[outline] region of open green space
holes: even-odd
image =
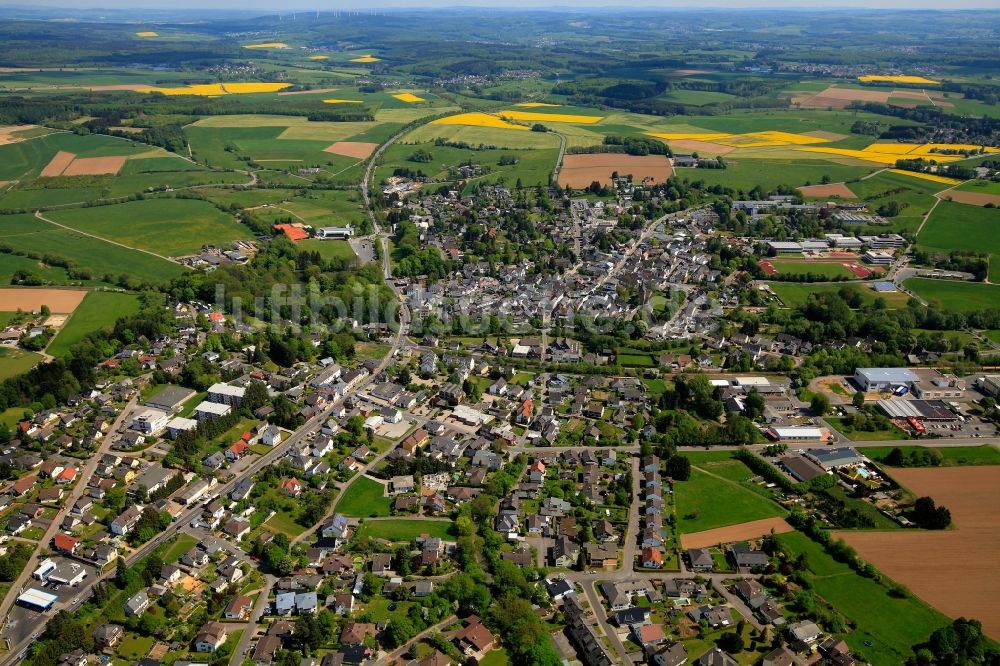
[[[179,256],[196,253],[206,245],[226,248],[233,240],[253,238],[251,230],[207,202],[187,199],[148,199],[107,206],[48,212],[46,217],[69,227],[132,247],[167,256]]]
[[[1000,464],[1000,451],[993,445],[984,444],[977,446],[951,447],[934,447],[929,449],[938,453],[941,458],[941,466],[967,466],[996,465]],[[868,447],[863,449],[864,454],[874,460],[881,460],[895,448],[900,448],[905,457],[915,452],[926,451],[928,447],[906,446],[894,447],[886,446],[884,447]]]
[[[198,543],[198,539],[191,535],[181,532],[177,536],[171,543],[163,555],[162,558],[165,563],[172,563],[177,561],[189,550]]]
[[[2,380],[22,374],[37,365],[43,358],[40,354],[19,349],[3,347],[0,347],[0,380]]]
[[[385,496],[385,486],[367,477],[362,476],[353,482],[349,488],[341,496],[336,506],[337,511],[347,516],[357,517],[386,516],[390,515],[391,499]]]
[[[873,303],[880,298],[885,302],[887,307],[891,309],[905,306],[909,298],[907,294],[900,292],[878,294],[865,285],[857,284],[851,285],[832,283],[818,283],[806,284],[786,282],[769,282],[768,285],[786,307],[797,307],[803,305],[811,293],[837,292],[845,288],[858,291],[865,303]]]
[[[411,541],[422,534],[426,534],[444,539],[453,538],[450,531],[452,523],[448,521],[433,521],[414,519],[391,519],[387,520],[374,520],[364,521],[358,528],[355,534],[359,537],[379,538],[391,541]]]
[[[140,303],[137,295],[127,293],[92,291],[83,300],[50,344],[46,352],[54,356],[60,356],[68,352],[69,348],[81,340],[88,334],[104,327],[113,325],[117,319],[138,312]]]
[[[483,168],[487,172],[477,178],[480,182],[495,183],[502,181],[512,187],[519,178],[525,186],[548,185],[558,154],[558,148],[509,150],[500,149],[474,150],[435,145],[431,142],[418,143],[394,144],[386,150],[375,175],[375,182],[379,183],[392,175],[396,169],[406,169],[424,174],[436,182],[448,181],[448,170],[470,162]],[[420,151],[430,155],[430,162],[417,162],[409,160]],[[502,158],[506,161],[515,160],[516,164],[500,165]]]
[[[309,240],[300,241],[297,245],[301,251],[318,252],[326,261],[339,260],[344,260],[353,261],[358,258],[348,241],[340,240],[330,240],[308,239]]]
[[[853,624],[854,628],[843,636],[853,651],[862,656],[875,666],[891,666],[904,663],[912,653],[911,647],[927,640],[931,633],[948,622],[947,618],[912,596],[898,598],[890,595],[887,589],[870,579],[859,576],[843,564],[837,562],[817,544],[801,533],[794,532],[777,536],[782,546],[793,555],[804,552],[813,590]]]
[[[991,254],[989,276],[992,282],[1000,282],[1000,209],[979,207],[947,201],[942,201],[935,209],[921,231],[917,240],[919,248],[932,252],[946,253],[953,250],[972,250]]]
[[[904,281],[904,286],[931,304],[943,310],[966,312],[977,310],[995,308],[1000,299],[1000,285],[927,278],[911,278]]]
[[[785,515],[784,510],[775,503],[729,479],[716,477],[694,466],[690,480],[675,483],[678,528],[681,533],[690,533],[772,517]]]

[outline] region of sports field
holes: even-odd
[[[113,325],[118,318],[134,314],[139,311],[139,299],[137,295],[126,293],[93,291],[88,293],[50,344],[46,351],[52,356],[60,356],[68,352],[69,348],[81,340],[88,334],[104,327]]]
[[[148,199],[107,206],[48,212],[46,217],[66,226],[129,246],[167,256],[179,256],[196,253],[206,244],[224,247],[234,240],[253,238],[251,230],[206,202],[188,199]]]

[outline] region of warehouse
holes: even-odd
[[[825,470],[830,471],[848,467],[853,467],[867,462],[866,458],[857,452],[854,448],[848,447],[840,447],[831,449],[808,449],[803,453],[806,457],[812,460]]]
[[[906,368],[857,368],[854,377],[854,381],[861,390],[867,392],[888,392],[899,386],[909,387],[919,379],[915,373]]]
[[[937,400],[930,401],[926,400],[877,400],[876,407],[889,418],[898,419],[914,418],[919,420],[936,421],[956,421],[956,415],[948,409],[944,402]]]
[[[787,427],[778,426],[767,429],[766,435],[774,441],[811,441],[820,442],[824,440],[826,435],[823,429],[815,427],[807,427],[793,426]]]
[[[30,588],[16,598],[16,602],[20,605],[36,611],[47,611],[58,599],[57,595],[50,594],[34,588]]]

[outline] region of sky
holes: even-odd
[[[29,3],[24,0],[0,0],[0,6],[23,5],[82,8],[133,9],[145,7],[160,9],[229,9],[265,13],[296,10],[325,11],[358,8],[424,8],[480,6],[497,8],[495,0],[289,0],[185,0],[35,0]],[[802,0],[628,0],[616,2],[612,0],[504,0],[503,7],[543,8],[548,7],[571,7],[576,8],[597,7],[690,8],[753,8],[840,9],[861,8],[902,9],[1000,9],[999,0],[814,0],[806,2]]]

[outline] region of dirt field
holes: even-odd
[[[890,91],[848,89],[831,86],[801,103],[802,108],[846,108],[852,101],[867,101],[889,103]]]
[[[117,175],[127,159],[125,156],[114,156],[110,157],[88,158],[75,158],[63,172],[63,176],[100,175]]]
[[[17,142],[24,140],[19,137],[13,136],[13,132],[21,131],[33,128],[36,125],[14,125],[12,126],[0,126],[0,145],[4,145]]]
[[[63,314],[72,313],[78,306],[88,292],[81,289],[9,288],[0,288],[0,310],[9,312],[18,310],[29,311],[39,311],[42,305],[47,305],[52,312]]]
[[[892,469],[892,477],[919,496],[930,496],[950,510],[956,529],[944,531],[903,530],[890,532],[842,532],[837,534],[880,570],[950,617],[966,616],[981,621],[985,632],[995,640],[1000,639],[1000,560],[996,549],[1000,539],[1000,467]]]
[[[838,197],[843,198],[856,199],[857,197],[845,183],[836,183],[834,184],[805,186],[797,188],[805,197]]]
[[[59,151],[53,157],[47,165],[43,169],[40,174],[41,177],[55,177],[61,175],[66,168],[70,165],[75,158],[75,154],[63,151]]]
[[[613,153],[602,154],[577,154],[565,156],[559,178],[560,185],[576,188],[586,188],[595,180],[610,186],[612,173],[616,171],[621,175],[631,174],[635,182],[639,182],[648,176],[659,183],[664,182],[672,175],[673,171],[668,159],[663,155],[635,156]]]
[[[917,100],[925,100],[929,99],[926,93],[918,91],[894,90],[891,94],[892,97]]]
[[[378,148],[378,144],[374,143],[362,142],[338,141],[327,147],[324,152],[360,159],[366,159]]]
[[[711,142],[696,140],[672,140],[668,142],[672,149],[681,149],[701,154],[718,155],[726,155],[734,150],[734,147]]]
[[[990,203],[1000,207],[1000,195],[976,192],[972,192],[953,190],[948,190],[939,194],[940,198],[966,204],[984,206]]]
[[[778,534],[794,531],[792,527],[782,518],[768,518],[725,527],[681,535],[681,544],[683,548],[701,548],[713,546],[719,544],[751,540],[770,534],[772,530]]]

